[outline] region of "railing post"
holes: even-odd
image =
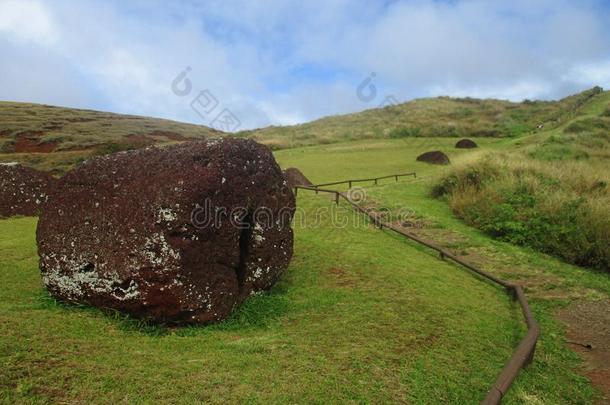
[[[339,194],[337,191],[335,194],[335,202],[337,206],[339,203]]]
[[[298,192],[298,187],[294,187],[294,192],[295,198],[297,196]]]
[[[347,183],[349,184],[349,188],[353,187],[352,186],[352,181],[351,180]]]
[[[536,345],[535,344],[532,348],[532,349],[525,361],[524,366],[528,366],[533,362],[534,358]]]
[[[398,182],[398,175],[396,175],[395,178],[396,182]]]
[[[374,179],[374,184],[377,185],[378,183],[378,179]]]

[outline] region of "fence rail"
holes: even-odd
[[[406,173],[390,175],[380,177],[364,179],[355,179],[326,183],[314,185],[313,187],[321,187],[335,185],[344,184],[348,184],[351,189],[353,183],[364,182],[368,182],[373,181],[375,185],[379,183],[377,181],[394,177],[397,182],[399,177],[411,176],[417,178],[415,171],[410,173]]]
[[[322,186],[327,186],[347,183],[351,184],[357,181],[374,181],[377,185],[377,180],[394,177],[409,176],[417,177],[415,173],[406,173],[408,174],[392,175],[370,179],[356,180],[349,180],[322,184],[314,186],[295,186],[294,191],[297,196],[298,189],[333,194],[337,205],[342,198],[358,211],[365,215],[377,226],[381,229],[386,228],[390,230],[438,252],[441,259],[449,259],[459,264],[480,276],[503,287],[520,304],[528,331],[512,354],[494,383],[488,391],[482,405],[491,405],[500,404],[502,399],[517,376],[520,370],[530,364],[533,360],[536,346],[540,331],[539,326],[533,315],[521,286],[504,280],[484,271],[461,259],[439,246],[424,240],[393,225],[383,221],[380,217],[366,210],[356,203],[350,200],[346,194],[336,190],[318,188]]]

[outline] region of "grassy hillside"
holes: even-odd
[[[236,136],[253,138],[276,149],[368,139],[423,137],[519,137],[539,130],[541,123],[544,131],[554,128],[577,115],[601,89],[594,88],[558,101],[528,101],[513,103],[507,101],[444,97],[417,100],[398,105],[351,114],[327,117],[307,124],[284,127],[271,127],[237,133]],[[19,161],[33,167],[61,175],[88,156],[159,144],[185,141],[223,134],[210,128],[160,119],[24,103],[0,102],[0,162]]]
[[[285,276],[268,294],[252,298],[227,321],[211,327],[167,328],[151,326],[93,309],[58,304],[49,297],[41,285],[36,254],[34,217],[0,220],[0,276],[5,286],[0,292],[0,403],[45,403],[170,402],[245,403],[478,403],[524,333],[520,310],[502,290],[483,282],[417,244],[371,227],[344,205],[337,211],[329,197],[300,192],[295,230],[295,256]],[[523,283],[543,332],[533,365],[519,375],[504,404],[557,403],[592,403],[599,395],[581,374],[579,357],[566,346],[563,326],[553,317],[556,309],[575,299],[597,299],[610,297],[610,279],[540,254],[496,241],[460,223],[443,202],[428,197],[431,184],[448,169],[416,162],[415,157],[430,146],[414,139],[351,142],[279,151],[275,155],[283,167],[298,166],[315,182],[416,170],[420,175],[416,182],[387,180],[378,186],[364,185],[370,201],[394,209],[408,207],[437,241],[489,271]],[[440,138],[435,141],[455,161],[469,159],[473,152],[453,149],[453,138]],[[506,149],[507,140],[482,139],[484,150]],[[341,215],[345,222],[339,228],[329,214]]]
[[[582,109],[578,116],[564,122],[553,130],[520,140],[504,151],[486,155],[454,168],[454,172],[442,180],[434,191],[439,196],[446,196],[454,211],[469,223],[496,237],[556,255],[572,263],[610,270],[610,173],[607,168],[610,157],[610,92],[596,94]]]
[[[164,144],[221,135],[218,131],[207,127],[160,119],[103,112],[58,107],[28,103],[0,102],[0,161],[20,161],[40,169],[62,173],[76,162],[94,154],[106,153],[158,144]]]
[[[543,131],[555,127],[579,113],[579,109],[603,89],[597,87],[558,101],[525,101],[521,103],[515,103],[499,100],[484,100],[469,98],[455,98],[443,97],[417,100],[380,109],[372,109],[357,113],[323,118],[306,124],[282,127],[270,127],[252,131],[243,131],[238,135],[251,137],[278,149],[309,145],[366,139],[416,137],[517,137],[537,130],[538,126],[543,124]]]

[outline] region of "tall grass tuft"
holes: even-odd
[[[494,153],[473,162],[467,162],[457,167],[434,187],[433,194],[437,197],[447,198],[454,212],[470,224],[497,238],[517,244],[531,247],[540,251],[558,256],[571,263],[610,270],[610,173],[604,169],[605,163],[573,161],[543,161],[532,159],[522,153],[504,154]]]

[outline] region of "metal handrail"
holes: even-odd
[[[471,271],[503,287],[520,304],[528,330],[527,334],[524,336],[492,386],[481,404],[486,405],[493,405],[500,404],[502,398],[508,390],[522,368],[530,364],[533,360],[537,342],[540,332],[540,328],[532,313],[525,295],[521,286],[501,279],[472,265],[440,247],[383,221],[377,216],[367,211],[359,205],[350,200],[345,194],[337,190],[321,189],[317,186],[325,186],[350,182],[350,181],[327,183],[316,186],[294,186],[295,196],[298,189],[334,194],[336,204],[339,204],[340,198],[345,200],[357,210],[369,218],[381,229],[385,227],[399,234],[438,252],[441,259],[450,259]],[[412,175],[416,177],[415,173],[402,175]],[[397,175],[382,177],[389,178]],[[361,180],[369,181],[374,179]]]

